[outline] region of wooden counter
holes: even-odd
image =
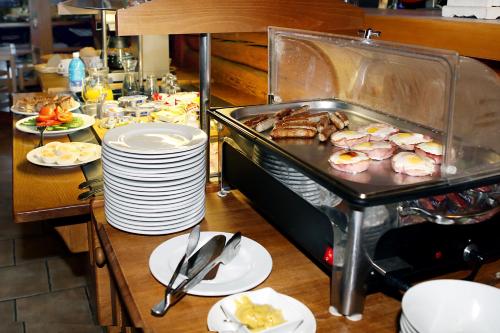
[[[241,231],[243,235],[255,240],[266,248],[273,258],[273,269],[268,279],[256,288],[271,287],[277,291],[295,298],[307,305],[314,314],[317,322],[317,332],[341,332],[364,333],[368,332],[393,333],[397,331],[400,302],[381,293],[372,294],[367,297],[363,320],[356,322],[352,322],[342,317],[334,317],[328,313],[330,278],[318,268],[252,208],[243,195],[233,190],[226,198],[220,198],[214,193],[207,194],[207,213],[201,225],[203,230],[231,232]],[[117,288],[133,326],[148,328],[155,332],[207,332],[206,318],[210,307],[222,297],[200,297],[187,295],[162,318],[153,317],[150,313],[151,307],[161,299],[165,287],[155,280],[149,271],[148,262],[151,252],[162,242],[185,232],[164,236],[142,236],[125,233],[106,224],[101,202],[95,202],[94,215],[94,223],[107,259],[107,266],[116,282]],[[499,270],[500,260],[482,268],[478,281],[500,285],[494,274]],[[466,276],[466,272],[460,272],[454,275],[460,277]]]
[[[39,221],[50,219],[85,215],[89,213],[89,201],[80,201],[76,198],[81,192],[77,187],[85,178],[80,168],[57,169],[38,166],[27,161],[26,154],[37,146],[40,136],[22,132],[15,129],[15,123],[23,117],[14,116],[12,124],[13,128],[13,154],[12,158],[13,168],[13,214],[15,223]],[[50,138],[46,136],[45,143],[53,141],[68,142],[69,140],[67,136]],[[18,98],[26,94],[15,94],[14,101]]]

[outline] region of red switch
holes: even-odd
[[[443,255],[443,253],[442,252],[438,250],[438,251],[435,252],[434,257],[437,261],[438,260],[442,259]]]
[[[334,252],[332,247],[327,247],[324,254],[323,259],[326,262],[330,265],[333,266],[333,260],[334,262],[333,255],[334,257]]]

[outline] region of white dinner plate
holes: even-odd
[[[205,163],[205,154],[196,155],[186,160],[179,162],[170,163],[162,164],[157,168],[144,168],[136,164],[116,160],[105,151],[103,153],[103,160],[108,164],[115,169],[122,171],[126,173],[139,173],[144,174],[159,175],[178,172],[183,171],[187,169],[191,169],[195,166],[202,162]]]
[[[106,217],[108,223],[117,229],[131,233],[143,235],[162,235],[179,232],[190,228],[197,224],[202,220],[204,216],[204,211],[202,216],[198,219],[194,219],[183,225],[176,228],[164,228],[159,230],[143,229],[132,228],[125,224],[125,225],[115,220],[111,217]]]
[[[295,328],[295,323],[303,319],[303,322],[293,333],[312,333],[316,332],[316,321],[314,315],[307,306],[294,298],[277,292],[271,288],[265,288],[257,290],[228,296],[217,302],[210,308],[207,318],[207,325],[209,330],[218,332],[235,330],[233,325],[225,321],[226,317],[220,308],[223,304],[225,310],[234,311],[234,302],[239,299],[245,294],[253,303],[260,304],[268,304],[282,311],[284,317],[293,327],[285,323],[279,327],[271,328],[263,332],[284,333],[288,333],[291,329]]]
[[[133,206],[129,203],[120,200],[120,197],[116,197],[110,193],[105,193],[105,198],[106,202],[119,211],[128,212],[133,216],[143,217],[156,217],[171,216],[176,214],[181,215],[186,212],[186,213],[195,209],[205,201],[205,192],[200,192],[195,197],[173,204],[166,204],[162,206],[145,205],[139,206]]]
[[[117,150],[107,146],[103,142],[103,148],[106,152],[111,153],[113,157],[134,163],[144,164],[151,163],[166,163],[173,162],[186,159],[194,155],[197,155],[205,151],[206,147],[203,145],[197,148],[191,150],[174,153],[156,154],[138,154],[125,152]]]
[[[138,195],[136,191],[132,194],[121,192],[120,189],[114,188],[104,184],[104,189],[105,195],[110,194],[115,197],[119,198],[121,202],[122,201],[127,203],[129,207],[136,208],[140,208],[144,206],[144,205],[157,207],[156,206],[162,207],[165,205],[172,204],[190,199],[197,195],[204,190],[205,182],[199,182],[201,183],[192,189],[192,190],[185,192],[168,196],[157,196],[149,197],[151,196]]]
[[[153,188],[145,188],[148,190],[143,192],[143,188],[132,188],[129,186],[118,183],[110,179],[104,179],[104,184],[105,188],[108,188],[120,195],[128,198],[149,201],[169,200],[175,197],[180,197],[191,194],[203,187],[205,183],[205,179],[199,178],[201,179],[195,179],[188,182],[163,189]]]
[[[266,249],[256,242],[246,237],[242,237],[240,251],[232,261],[226,265],[220,265],[217,275],[213,280],[207,281],[202,281],[197,285],[188,291],[188,294],[203,296],[220,296],[232,294],[248,290],[262,283],[268,276],[272,269],[272,258]],[[185,234],[166,241],[158,246],[152,253],[149,260],[149,267],[154,277],[163,284],[167,285],[180,259],[184,253],[187,242],[188,235]],[[201,232],[198,247],[199,248],[215,235],[222,234],[226,236],[227,241],[233,234],[221,232]],[[185,277],[181,276],[176,281],[174,286],[180,283]]]
[[[127,175],[112,173],[109,172],[109,170],[103,169],[103,175],[104,179],[108,178],[134,189],[144,191],[155,191],[159,188],[163,188],[165,190],[173,190],[172,185],[173,186],[185,183],[189,181],[202,178],[205,179],[206,173],[204,165],[200,165],[202,167],[194,171],[192,175],[181,178],[169,180],[161,181],[148,180],[138,177],[131,176],[132,179],[125,178]],[[157,188],[155,189],[149,189],[147,188]],[[142,179],[140,180],[133,180],[135,179]]]
[[[193,174],[200,173],[205,166],[205,161],[204,157],[191,165],[190,167],[182,166],[180,167],[170,168],[167,173],[160,173],[156,174],[148,173],[144,173],[139,169],[134,170],[130,168],[125,168],[112,162],[111,162],[104,157],[103,160],[103,170],[112,174],[123,178],[128,179],[134,180],[138,178],[146,182],[165,181],[187,177]]]
[[[189,188],[195,184],[199,184],[200,181],[204,181],[206,177],[203,177],[196,175],[181,180],[175,181],[171,181],[171,185],[166,186],[152,187],[144,187],[139,181],[137,185],[132,184],[125,182],[128,180],[108,174],[104,174],[104,183],[110,186],[115,186],[128,193],[133,194],[137,192],[139,195],[150,196],[169,196],[178,193],[183,193],[189,190]]]
[[[104,199],[106,211],[112,213],[114,217],[119,219],[123,222],[133,225],[147,226],[160,225],[172,225],[181,223],[185,223],[189,219],[198,215],[200,211],[205,210],[205,200],[202,200],[191,207],[180,209],[178,214],[175,212],[170,211],[164,213],[169,215],[160,216],[160,214],[151,214],[140,216],[138,214],[134,215],[120,206],[116,207],[108,204],[110,203]]]
[[[93,158],[89,160],[83,162],[77,161],[69,165],[60,165],[56,163],[46,163],[42,160],[37,157],[38,156],[38,152],[42,150],[44,147],[42,147],[36,148],[30,151],[26,156],[27,160],[32,163],[36,165],[47,167],[58,168],[67,168],[84,165],[85,164],[90,163],[101,158],[101,152],[100,147],[99,145],[95,145],[97,148],[95,158]]]
[[[38,113],[36,112],[26,112],[19,108],[14,105],[10,108],[13,113],[15,114],[29,116],[37,116]],[[81,104],[77,101],[75,101],[75,106],[72,107],[67,110],[71,112],[74,111],[80,108]]]
[[[159,161],[153,161],[158,163],[151,163],[152,161],[147,159],[148,163],[141,163],[145,160],[139,159],[128,159],[118,155],[113,154],[113,153],[106,149],[103,149],[103,154],[107,156],[107,159],[124,166],[133,166],[137,169],[150,169],[155,170],[174,167],[182,166],[187,165],[198,159],[203,157],[206,151],[202,150],[195,154],[178,157],[171,160],[166,159],[162,159]]]
[[[116,206],[111,203],[105,198],[105,206],[107,211],[112,213],[115,217],[123,219],[123,221],[134,225],[172,225],[185,222],[188,219],[200,213],[200,211],[204,209],[205,205],[205,200],[201,200],[191,207],[185,207],[176,211],[167,211],[161,214],[157,213],[151,214],[146,213],[146,209],[143,215],[135,212],[131,212],[121,205]]]
[[[143,123],[139,124],[132,124],[128,126],[119,127],[109,130],[104,137],[103,143],[108,146],[116,150],[132,153],[147,154],[162,154],[172,152],[172,153],[194,149],[203,145],[207,142],[207,134],[201,130],[193,127],[182,125],[163,123]]]
[[[79,130],[87,128],[93,125],[95,121],[94,117],[83,114],[73,114],[73,117],[83,118],[83,125],[79,127],[66,130],[54,131],[44,131],[44,137],[52,137],[65,135],[73,133]],[[38,116],[32,116],[21,119],[17,121],[15,126],[17,130],[28,133],[35,134],[39,135],[39,133],[35,126],[26,126],[21,124],[30,119],[36,118]]]
[[[160,230],[164,231],[175,232],[182,229],[185,225],[191,224],[195,221],[199,222],[203,219],[206,211],[204,207],[191,215],[186,217],[181,221],[174,223],[167,222],[163,223],[144,222],[138,221],[131,221],[118,216],[112,212],[105,208],[106,218],[110,218],[117,224],[131,229],[149,231],[160,231]]]

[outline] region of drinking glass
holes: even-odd
[[[144,87],[144,94],[151,98],[152,100],[153,95],[156,93],[158,93],[158,86],[156,76],[152,74],[148,75],[147,74],[146,81]]]

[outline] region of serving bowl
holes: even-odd
[[[500,332],[500,318],[499,314],[500,304],[500,289],[480,283],[460,280],[448,280],[444,279],[424,282],[416,285],[408,290],[403,297],[402,304],[403,313],[414,328],[421,333],[450,333],[455,332],[487,333]]]

